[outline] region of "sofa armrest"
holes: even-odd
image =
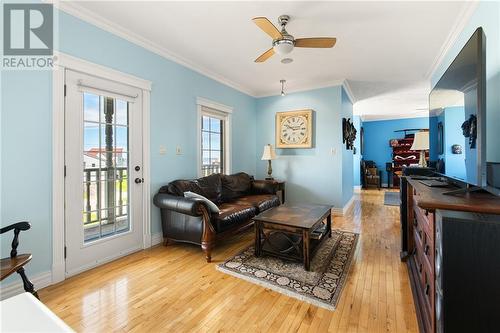
[[[164,193],[159,193],[154,196],[153,201],[155,205],[161,209],[166,209],[185,214],[192,216],[202,216],[201,210],[201,206],[205,206],[204,200],[197,198],[187,198]]]
[[[252,183],[252,193],[257,194],[276,194],[279,189],[279,183],[273,180],[254,180]]]

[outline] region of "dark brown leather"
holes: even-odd
[[[252,205],[244,204],[228,203],[224,203],[219,206],[221,213],[212,215],[212,223],[218,233],[222,232],[233,227],[237,225],[246,223],[253,217],[257,214],[257,208]]]
[[[199,211],[200,205],[206,205],[204,200],[199,198],[186,198],[182,196],[178,196],[165,193],[157,193],[153,199],[154,204],[158,207],[162,209],[166,209],[189,215],[194,216],[200,216]]]
[[[253,181],[253,177],[243,172],[242,172],[231,175],[222,175],[222,202],[229,202],[235,199],[250,193]]]
[[[217,204],[222,203],[222,183],[220,174],[214,174],[209,176],[200,178],[195,180],[177,180],[173,181],[166,186],[160,187],[159,193],[166,193],[178,196],[184,196],[184,192],[190,191],[201,195],[207,198]]]
[[[193,180],[176,180],[171,182],[167,185],[160,188],[159,193],[166,193],[178,196],[184,196],[184,192],[189,191],[203,195],[201,187]]]
[[[230,229],[237,230],[251,223],[251,219],[257,214],[281,203],[275,194],[277,190],[277,183],[272,181],[255,181],[252,176],[244,173],[227,176],[218,174],[194,180],[176,180],[161,188],[154,198],[154,204],[161,209],[163,236],[167,239],[204,245],[202,239],[204,232],[204,221],[200,213],[200,205],[205,205],[204,200],[184,197],[184,192],[191,191],[204,196],[216,203],[222,211],[218,214],[211,214],[209,222],[217,234],[227,231],[231,233]]]
[[[201,194],[215,203],[218,204],[222,202],[222,185],[221,174],[214,174],[209,176],[203,177],[196,180],[195,181],[199,187],[200,187],[204,194]]]
[[[233,202],[228,204],[235,204],[239,205],[246,206],[250,205],[258,209],[257,214],[273,207],[276,207],[280,205],[280,201],[277,195],[262,194],[260,195],[249,195],[241,197],[237,199]]]
[[[252,183],[251,193],[256,194],[276,194],[279,185],[276,181],[272,180],[254,180]]]

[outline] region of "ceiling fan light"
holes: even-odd
[[[275,41],[273,48],[276,53],[280,55],[282,55],[289,54],[293,49],[294,48],[293,41],[285,40],[281,40],[276,42]]]

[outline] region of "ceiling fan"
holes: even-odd
[[[300,38],[296,39],[287,32],[285,28],[291,17],[287,15],[282,15],[277,19],[281,27],[281,32],[265,17],[256,17],[252,19],[253,22],[273,39],[271,48],[258,57],[255,62],[259,63],[265,61],[276,53],[283,55],[290,53],[294,47],[319,48],[332,48],[336,42],[336,38],[323,37],[313,38]]]

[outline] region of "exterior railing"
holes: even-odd
[[[213,164],[211,165],[202,165],[202,176],[209,176],[209,175],[222,172],[222,169],[220,165],[218,164]]]
[[[123,186],[124,184],[123,180],[128,180],[127,167],[122,167],[106,168],[85,168],[83,172],[85,190],[84,203],[86,218],[83,226],[100,221],[106,223],[114,223],[116,219],[127,215],[126,205],[124,208]],[[101,202],[101,194],[102,186],[108,186],[111,184],[116,187],[114,192],[118,191],[118,200],[117,204],[113,196],[113,203],[116,203],[109,207],[100,208]],[[97,206],[96,210],[92,210],[91,201],[92,196],[91,189],[92,182],[96,184],[96,188],[95,193]],[[107,216],[102,217],[100,212],[104,209],[108,211]],[[109,170],[116,172],[112,177],[108,177]],[[95,213],[95,217],[92,219],[92,213]],[[114,219],[109,219],[110,214]]]

